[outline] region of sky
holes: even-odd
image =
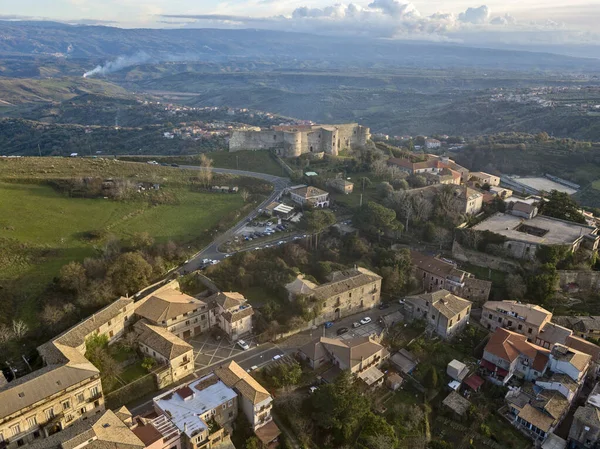
[[[472,0],[378,0],[356,1],[342,3],[335,0],[103,0],[21,0],[15,3],[4,0],[0,13],[0,18],[13,19],[26,18],[58,20],[72,23],[95,24],[125,27],[180,28],[208,27],[231,28],[255,28],[307,32],[334,35],[362,35],[370,37],[462,42],[469,44],[503,43],[507,45],[549,45],[558,44],[579,45],[584,44],[595,45],[600,39],[597,23],[600,23],[600,0],[485,0],[483,4]]]

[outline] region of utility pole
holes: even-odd
[[[360,197],[360,207],[362,207],[363,203],[363,195],[361,192]]]

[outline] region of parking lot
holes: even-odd
[[[210,334],[196,336],[189,342],[194,348],[195,365],[196,369],[201,369],[218,363],[245,352],[242,348],[235,343],[230,342],[223,337],[218,341]],[[244,341],[246,341],[249,345],[251,349],[257,346],[252,336]]]
[[[382,326],[378,324],[374,319],[371,323],[354,328],[352,327],[352,323],[345,323],[341,325],[336,325],[331,328],[326,330],[326,336],[330,338],[338,338],[343,340],[347,340],[358,337],[365,337],[374,334],[379,334],[383,330]],[[343,327],[349,328],[347,332],[340,336],[337,335],[337,331]]]

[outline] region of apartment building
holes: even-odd
[[[120,298],[49,342],[39,347],[38,351],[45,363],[45,367],[0,387],[0,442],[8,449],[20,447],[64,430],[80,420],[89,418],[104,411],[104,403],[99,372],[84,356],[86,339],[93,335],[99,334],[106,335],[111,343],[120,337],[133,318],[133,299]]]
[[[231,431],[238,412],[238,397],[235,391],[213,373],[185,385],[180,386],[153,399],[154,408],[157,414],[165,415],[168,419],[180,432],[183,449],[210,449],[219,445]]]
[[[586,400],[585,404],[577,408],[574,414],[573,421],[570,428],[569,435],[569,449],[586,449],[597,448],[600,441],[600,385],[598,382]]]
[[[278,440],[280,432],[277,426],[273,421],[271,413],[273,399],[268,391],[248,373],[233,360],[215,370],[216,376],[226,385],[236,391],[239,395],[239,403],[242,411],[248,420],[256,435],[264,445],[268,445]]]
[[[540,332],[552,319],[552,313],[538,305],[523,303],[515,301],[489,301],[484,304],[482,310],[481,324],[489,330],[493,332],[499,327],[505,328],[525,336],[530,342],[535,342]]]
[[[210,322],[224,332],[230,341],[236,341],[243,336],[252,332],[252,317],[255,311],[242,294],[235,292],[219,292],[205,299],[210,306]]]
[[[144,444],[146,449],[183,449],[181,438],[181,431],[171,422],[167,416],[161,414],[155,417],[150,418],[144,417],[136,417],[133,421],[132,431]]]
[[[311,297],[320,302],[322,307],[320,316],[313,320],[313,324],[317,325],[327,321],[333,321],[374,307],[380,303],[382,277],[367,269],[359,267],[332,273],[328,278],[328,282],[320,285],[310,282],[301,275],[294,281],[286,285],[290,301],[299,296]]]
[[[500,185],[500,177],[496,176],[483,172],[471,172],[469,176],[471,181],[482,186],[486,184],[490,186],[496,187]]]
[[[189,344],[167,330],[163,327],[150,324],[144,320],[140,320],[134,326],[137,336],[136,340],[140,350],[144,354],[154,359],[160,364],[167,366],[170,370],[171,382],[174,382],[194,373],[194,360],[193,347]]]
[[[411,250],[411,259],[414,269],[415,277],[417,280],[427,292],[431,292],[444,289],[460,297],[476,302],[488,301],[492,283],[488,281],[476,279],[472,274],[459,269],[453,264],[438,258],[430,256]]]
[[[144,318],[151,324],[163,327],[181,339],[187,340],[209,329],[209,308],[206,303],[181,292],[178,281],[174,280],[168,283],[136,303],[135,313],[138,318]]]
[[[405,316],[408,321],[412,321],[418,319],[425,320],[428,331],[436,334],[445,339],[450,339],[460,333],[467,324],[469,319],[472,302],[452,294],[448,291],[444,289],[429,293],[425,293],[420,295],[407,297],[405,300]]]

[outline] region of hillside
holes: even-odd
[[[100,94],[114,99],[127,98],[131,98],[134,96],[125,89],[107,81],[95,79],[73,78],[34,79],[0,78],[0,106],[20,105],[28,103],[53,102],[59,102],[71,99],[77,96],[85,94]]]

